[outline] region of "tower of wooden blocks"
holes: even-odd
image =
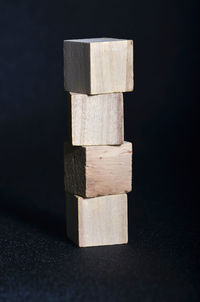
[[[120,244],[128,243],[128,225],[127,192],[131,192],[132,184],[132,143],[124,141],[123,92],[133,91],[133,40],[102,38],[92,39],[64,40],[64,87],[69,93],[70,110],[69,114],[70,128],[70,141],[65,143],[64,160],[64,183],[66,195],[67,236],[80,247]]]

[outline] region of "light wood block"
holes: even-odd
[[[131,91],[133,90],[133,41],[129,40],[106,38],[98,38],[96,39],[90,39],[68,40],[64,40],[64,86],[66,91],[87,94],[96,94]]]
[[[94,95],[90,96],[85,94],[70,93],[70,131],[71,141],[72,145],[119,145],[123,143],[124,139],[124,127],[123,104],[123,94],[121,93]]]
[[[73,147],[65,142],[64,172],[64,176],[65,191],[77,195],[85,197],[93,197],[105,195],[125,193],[131,191],[132,187],[132,144],[128,142],[124,142],[121,146],[89,146]]]
[[[128,228],[127,205],[127,195],[125,194],[105,196],[93,198],[84,198],[74,195],[66,194],[66,205],[67,227],[67,237],[80,247],[97,246],[103,245],[124,244],[128,242]]]

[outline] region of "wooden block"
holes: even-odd
[[[119,145],[123,143],[124,139],[124,129],[123,106],[123,94],[121,93],[106,94],[96,95],[91,96],[84,94],[80,94],[70,93],[70,131],[71,141],[72,145]]]
[[[89,146],[73,147],[66,143],[65,144],[64,173],[65,177],[64,181],[65,187],[65,191],[77,195],[85,197],[93,197],[105,195],[125,193],[131,191],[132,185],[132,144],[128,142],[124,142],[121,146]]]
[[[97,246],[103,245],[124,244],[128,242],[128,228],[127,205],[127,195],[125,194],[104,196],[93,198],[84,198],[74,195],[66,194],[66,205],[67,227],[67,236],[80,247]]]
[[[90,39],[68,40],[64,40],[64,86],[66,91],[87,94],[96,94],[131,91],[133,90],[133,41],[129,40],[106,38],[98,38],[96,39]]]

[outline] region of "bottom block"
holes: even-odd
[[[127,194],[111,195],[92,198],[83,198],[76,195],[66,194],[67,228],[67,237],[70,239],[80,247],[97,246],[105,245],[124,244],[128,242],[128,225]]]

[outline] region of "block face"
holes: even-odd
[[[70,102],[71,104],[71,108],[70,112],[71,116],[70,120],[71,122],[71,133],[72,145],[119,145],[123,143],[124,139],[124,129],[123,106],[123,93],[105,94],[89,96],[84,94],[76,94],[72,93]]]
[[[64,89],[67,91],[78,92],[82,93],[80,92],[86,93],[90,91],[90,44],[86,43],[77,42],[75,43],[68,41],[64,41]]]
[[[128,142],[124,142],[121,146],[89,146],[65,148],[65,158],[64,162],[65,168],[65,190],[70,193],[79,195],[85,197],[94,197],[99,196],[125,193],[131,191],[132,187],[132,144]]]
[[[96,246],[104,245],[123,244],[128,243],[128,228],[127,205],[127,194],[121,194],[119,195],[115,195],[105,196],[93,198],[84,198],[77,196],[71,196],[66,199],[67,204],[75,204],[75,206],[67,206],[67,218],[71,218],[75,213],[70,210],[75,208],[78,213],[77,218],[78,215],[78,223],[67,223],[67,234],[70,239],[81,247]],[[76,238],[78,233],[78,239]]]
[[[128,192],[132,190],[132,144],[128,142],[124,142],[121,146],[106,146],[86,147],[86,195],[87,197],[115,194],[124,193]]]
[[[66,143],[64,145],[64,187],[66,192],[68,192],[85,196],[86,185],[85,172],[86,156],[85,149],[81,147],[72,147],[70,144]]]
[[[72,92],[87,94],[96,94],[120,92],[131,91],[133,90],[133,41],[129,40],[106,38],[97,38],[99,39],[68,40],[64,41],[64,82],[65,90]]]
[[[133,41],[129,40],[119,40],[117,41],[100,43],[96,42],[91,44],[91,58],[90,56],[91,64],[91,90],[94,94],[110,92],[118,92],[133,91]]]

